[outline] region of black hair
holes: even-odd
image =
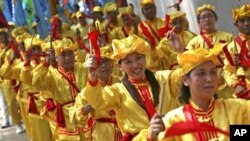
[[[154,101],[154,105],[157,106],[159,102],[159,97],[160,87],[159,83],[156,78],[155,79],[154,73],[147,69],[145,71],[145,75],[151,87]],[[133,99],[143,108],[145,108],[145,106],[141,100],[140,95],[135,87],[128,79],[128,75],[126,73],[124,77],[122,80],[123,85],[124,85],[130,94]]]
[[[218,17],[215,11],[211,10],[208,10],[212,12],[216,19],[218,18]],[[198,14],[197,17],[197,21],[201,20],[200,19],[200,14]]]

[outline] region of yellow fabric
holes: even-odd
[[[168,63],[166,65],[169,70],[171,66],[172,67],[175,63],[178,67],[177,60],[177,55],[179,54],[176,50],[175,48],[170,45],[168,40],[167,38],[163,38],[160,42],[156,48],[160,58],[166,58],[167,62]],[[178,35],[180,38],[183,46],[186,47],[186,46],[190,40],[194,38],[197,35],[195,35],[188,31],[183,31],[179,34]]]
[[[35,46],[41,46],[42,42],[43,41],[39,38],[33,37],[34,38],[30,37],[32,38],[26,38],[24,41],[25,47],[28,51],[30,48],[30,47]]]
[[[57,40],[52,42],[53,46],[53,47],[55,50],[55,54],[56,56],[60,54],[62,52],[66,50],[73,50],[73,51],[78,47],[69,39],[65,38],[61,40]]]
[[[136,52],[137,53],[146,55],[150,49],[150,45],[143,39],[135,35],[132,35],[124,39],[120,40],[113,40],[112,43],[112,47],[114,52],[113,57],[115,60],[117,64],[118,62],[118,61],[124,58],[129,54]]]
[[[8,29],[6,28],[0,28],[0,32],[8,32]]]
[[[179,11],[173,11],[169,13],[170,18],[170,22],[171,22],[176,19],[179,18],[187,16],[186,15],[186,13]]]
[[[91,136],[92,136],[93,141],[101,141],[99,140],[108,141],[115,141],[114,137],[115,133],[115,127],[113,123],[107,123],[96,121],[97,119],[106,118],[115,118],[110,115],[110,111],[108,110],[100,110],[102,111],[96,110],[90,114],[84,114],[84,113],[83,109],[84,105],[88,104],[84,96],[84,93],[80,93],[76,98],[76,101],[73,107],[71,107],[70,112],[70,118],[71,122],[77,125],[82,127],[86,127],[89,117],[93,117],[94,118],[94,122]],[[119,82],[121,81],[116,77],[113,77],[112,80],[112,84]]]
[[[93,87],[88,84],[80,93],[83,93],[87,101],[91,104],[94,109],[99,110],[104,110],[113,109],[116,113],[116,117],[119,127],[123,134],[127,133],[127,132],[132,134],[140,132],[143,129],[147,129],[149,126],[149,120],[146,111],[137,104],[133,99],[125,87],[122,83],[116,83],[111,86],[107,86],[103,88],[98,84],[97,86]],[[172,71],[167,70],[165,71],[159,71],[154,74],[160,85],[161,84],[165,84],[164,86],[162,85],[165,89],[162,103],[162,114],[166,113],[170,110],[179,106],[178,98],[180,93],[181,81],[181,72],[178,68],[178,70]],[[148,83],[147,85],[151,94],[151,89]],[[159,110],[159,105],[157,105],[155,110]]]
[[[104,13],[107,13],[108,12],[117,10],[117,4],[113,2],[109,2],[105,4],[103,8]]]
[[[27,27],[23,26],[19,26],[19,27],[14,28],[11,32],[12,37],[16,38],[18,35],[22,35],[23,33],[28,32],[28,31]]]
[[[213,61],[217,66],[217,64],[220,65],[220,63],[217,57],[222,48],[222,46],[217,45],[219,46],[213,48],[213,49],[208,50],[203,48],[196,48],[198,49],[184,51],[183,53],[179,54],[177,59],[178,61],[178,63],[181,67],[182,71],[182,75],[185,75],[191,71],[192,69],[206,61]]]
[[[135,34],[135,31],[133,26],[129,27],[125,26],[119,26],[121,27],[117,27],[112,30],[109,35],[109,39],[111,40],[116,39],[120,39],[118,40],[126,38],[126,36],[124,32],[123,33],[123,28],[128,35],[132,35]]]
[[[80,11],[79,10],[76,14],[76,18],[84,17],[84,14]]]
[[[110,45],[106,45],[106,46],[100,48],[101,58],[106,58],[113,59],[112,54],[113,56],[113,51]]]
[[[13,22],[8,22],[8,25],[11,26],[15,27],[15,23]]]
[[[213,119],[214,126],[219,128],[225,131],[229,132],[230,128],[229,124],[230,125],[237,124],[241,125],[242,124],[249,124],[250,122],[250,117],[249,119],[250,113],[248,109],[249,109],[250,105],[249,101],[242,100],[238,99],[217,99],[219,100],[215,100],[215,105],[214,109],[211,114],[212,118],[207,120],[203,120],[199,122],[208,122]],[[186,121],[183,111],[183,107],[178,107],[180,108],[170,111],[172,112],[167,113],[163,119],[166,128],[171,127],[174,123],[182,121]],[[181,141],[192,140],[196,140],[193,134],[194,133],[185,134],[180,136],[176,136],[171,138],[167,138],[163,139],[165,132],[163,132],[159,134],[159,141]],[[229,137],[218,133],[218,139],[216,140],[222,141],[229,140]],[[197,115],[196,117],[199,119],[202,119],[202,117]],[[208,115],[205,111],[202,113],[206,113],[203,115]],[[194,106],[197,107],[199,106]]]
[[[226,58],[224,61],[225,66],[224,67],[224,76],[227,83],[230,87],[232,87],[239,83],[238,76],[240,76],[241,75],[246,77],[247,86],[250,87],[250,69],[248,69],[238,66],[232,66]],[[228,50],[234,62],[234,59],[235,61],[234,54],[239,53],[241,52],[241,48],[237,42],[236,41],[232,41],[228,46]],[[245,40],[242,37],[240,38],[243,40]],[[236,53],[236,49],[237,47],[237,51]],[[249,47],[246,48],[249,48],[250,46]]]
[[[214,6],[210,4],[207,4],[203,5],[197,8],[196,12],[198,16],[202,11],[206,10],[210,10],[215,12],[216,9],[215,6]]]
[[[46,67],[42,64],[39,64],[33,71],[33,73],[30,73],[32,69],[31,68],[23,69],[22,68],[21,75],[21,79],[23,79],[32,78],[32,84],[36,89],[44,91],[49,91],[52,95],[53,100],[61,104],[72,101],[75,99],[76,95],[72,95],[70,89],[70,85],[66,79],[58,72],[58,70],[52,67]],[[80,130],[82,130],[78,128],[70,122],[69,117],[69,110],[72,105],[73,107],[73,103],[71,103],[63,106],[62,107],[64,115],[65,122],[66,124],[66,128],[64,128],[56,127],[55,131],[56,139],[67,140],[80,140]],[[85,85],[87,81],[87,69],[80,63],[75,63],[74,68],[74,72],[75,80],[77,86],[81,91]]]
[[[154,0],[141,0],[140,3],[142,9],[145,5],[150,4],[154,4]]]
[[[96,6],[92,9],[92,13],[97,12],[102,12],[102,8],[100,6]]]
[[[250,4],[246,4],[237,9],[235,9],[232,11],[233,15],[234,22],[236,22],[240,19],[247,17],[250,17]]]
[[[25,32],[17,36],[16,37],[15,39],[18,44],[20,44],[24,42],[26,38],[31,38],[31,35],[27,32]]]
[[[72,13],[71,18],[72,19],[76,18],[76,13]]]

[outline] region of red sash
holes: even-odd
[[[153,35],[157,38],[158,41],[162,40],[161,39],[159,35],[151,26],[151,25],[146,22],[146,23],[148,26]]]
[[[88,54],[90,51],[80,39],[77,39],[77,41],[78,45],[84,49]]]
[[[243,66],[250,67],[250,61],[248,57],[246,55],[248,54],[249,50],[246,46],[246,40],[243,41],[240,37],[241,36],[237,36],[236,39],[236,41],[239,45],[241,49],[240,53],[240,57],[241,63]]]
[[[145,37],[149,39],[150,42],[153,46],[154,48],[156,44],[156,42],[154,38],[149,31],[147,27],[144,27],[146,26],[142,23],[140,23],[140,28],[142,29],[142,33]]]
[[[146,109],[147,115],[148,113],[149,120],[153,117],[156,112],[156,110],[150,94],[148,87],[146,84],[146,80],[147,82],[146,77],[143,83],[142,85],[141,82],[138,81],[130,78],[129,80],[132,84],[137,85],[140,94],[141,99]]]
[[[36,102],[35,104],[35,99],[39,99],[34,95],[39,93],[40,92],[36,92],[32,93],[28,92],[29,100],[28,109],[28,113],[36,114],[39,115],[39,113],[37,109]]]
[[[122,30],[126,38],[127,36],[128,38],[128,34],[125,29],[125,26],[122,26]]]

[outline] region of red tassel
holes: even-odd
[[[91,127],[92,127],[94,123],[94,120],[91,116],[88,120],[88,126]]]
[[[27,93],[29,94],[29,98],[28,113],[36,114],[39,115],[39,113],[36,106],[35,102],[35,98],[36,99],[38,98],[33,95],[37,93]]]
[[[52,22],[51,27],[51,39],[54,40],[60,39],[57,33],[58,29],[58,25],[59,19],[58,17],[55,17]]]
[[[63,112],[62,107],[59,103],[57,103],[56,108],[56,112],[55,117],[56,115],[55,119],[56,118],[55,120],[58,126],[58,127],[65,128],[66,127],[65,122],[64,116]]]
[[[49,98],[51,99],[46,99],[45,104],[46,109],[49,111],[54,111],[56,107],[53,101],[53,99]]]
[[[90,40],[94,50],[98,63],[100,64],[101,60],[100,48],[99,48],[98,44],[98,40],[99,32],[97,31],[93,31],[89,33],[88,32],[88,36]]]
[[[0,27],[3,28],[8,28],[9,26],[7,21],[1,9],[0,10]]]
[[[205,123],[195,122],[178,122],[174,124],[171,127],[166,129],[167,130],[165,136],[166,137],[178,136],[189,133],[200,132],[215,132],[213,131],[221,133],[227,136],[229,136],[229,133],[226,131],[224,131],[218,128]]]

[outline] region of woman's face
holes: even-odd
[[[184,19],[182,18],[177,18],[175,19],[170,23],[173,28],[175,25],[175,32],[177,33],[181,33],[184,29]]]
[[[185,76],[183,77],[183,81],[184,85],[189,87],[190,92],[191,96],[192,99],[205,100],[211,99],[215,93],[217,89],[218,83],[218,78],[216,65],[211,61],[207,61],[202,64],[198,66],[191,71],[189,76]]]
[[[57,56],[57,61],[58,65],[62,67],[66,70],[72,70],[74,65],[74,51],[70,50],[66,50],[62,52]]]
[[[101,78],[109,78],[111,75],[113,68],[113,60],[106,58],[102,58],[100,66],[98,69],[98,75],[101,80],[103,79]]]
[[[145,55],[144,55],[137,53],[132,53],[128,55],[123,59],[122,59],[119,65],[120,69],[124,71],[128,76],[138,80],[143,80],[143,79],[145,75],[145,70],[146,62]]]

